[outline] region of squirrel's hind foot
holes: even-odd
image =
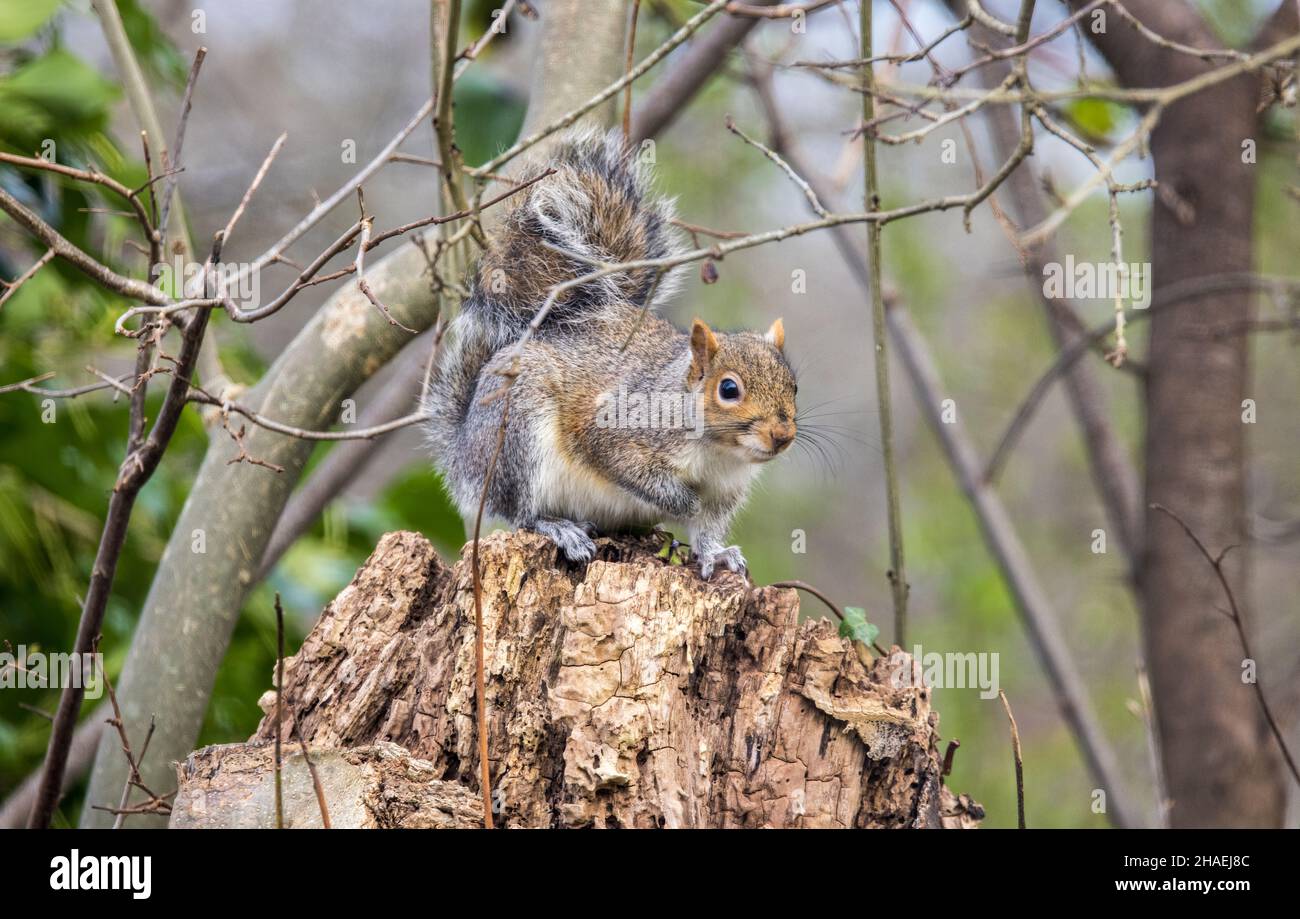
[[[587,564],[595,557],[596,547],[592,537],[597,532],[594,524],[587,522],[576,522],[561,518],[539,517],[523,524],[523,528],[531,530],[550,539],[571,562]]]

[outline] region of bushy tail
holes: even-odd
[[[521,179],[533,176],[548,166],[557,170],[513,199],[495,236],[497,244],[481,258],[474,282],[476,296],[469,308],[480,310],[488,324],[521,331],[545,301],[552,287],[593,271],[591,260],[619,263],[663,258],[681,251],[679,236],[671,224],[674,214],[672,202],[652,193],[644,163],[636,151],[627,151],[617,130],[605,136],[587,130],[562,137],[549,162],[536,163],[519,172]],[[656,284],[656,271],[648,267],[606,276],[562,293],[548,314],[547,326],[583,321],[607,310],[644,307],[648,298],[658,301],[670,292],[667,275]]]
[[[481,257],[461,314],[448,330],[448,340],[424,404],[430,416],[430,437],[436,453],[444,457],[455,448],[455,433],[463,427],[482,367],[498,349],[517,339],[545,302],[553,286],[593,271],[591,260],[615,263],[660,259],[681,252],[681,243],[672,225],[673,203],[652,193],[644,165],[636,152],[625,149],[618,131],[604,136],[587,130],[562,137],[549,161],[532,164],[516,173],[523,180],[549,167],[556,171],[507,201],[507,209],[494,231],[492,247]],[[613,311],[650,307],[672,292],[675,273],[642,268],[605,276],[561,293],[548,314],[542,330],[585,321]]]
[[[480,371],[502,344],[502,338],[483,326],[472,312],[463,311],[446,330],[436,366],[422,398],[422,411],[429,417],[426,428],[429,445],[444,467],[460,449],[457,436],[464,426],[475,392]]]

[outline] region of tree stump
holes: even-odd
[[[828,619],[800,623],[798,595],[789,589],[750,588],[740,576],[724,573],[705,583],[693,568],[669,564],[655,555],[661,544],[653,535],[598,540],[598,557],[585,567],[569,565],[542,536],[515,532],[491,534],[480,541],[492,800],[497,824],[521,827],[972,827],[984,813],[978,804],[943,787],[930,688],[893,685],[891,674],[912,668],[907,655],[863,661]],[[475,616],[469,553],[449,569],[420,534],[400,532],[386,535],[354,579],[324,611],[297,655],[285,661],[284,705],[294,712],[313,756],[392,743],[404,748],[423,775],[479,794],[475,694]],[[209,770],[194,768],[181,768],[176,812],[183,813],[191,800],[206,800],[205,825],[214,825],[212,797],[204,794]],[[249,744],[258,749],[274,740],[274,690],[260,700],[267,715]],[[280,728],[286,751],[298,752],[288,716]]]

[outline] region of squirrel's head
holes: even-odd
[[[785,450],[796,438],[796,400],[797,386],[793,372],[784,355],[784,331],[781,319],[777,319],[764,335],[755,332],[715,333],[703,321],[695,319],[690,333],[691,361],[688,384],[704,398],[704,436],[716,444],[734,449],[752,462],[765,462]]]

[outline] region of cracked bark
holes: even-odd
[[[874,660],[868,670],[828,620],[799,622],[798,596],[791,590],[749,587],[730,573],[705,584],[695,571],[656,559],[654,536],[599,540],[599,557],[583,570],[557,560],[553,545],[532,533],[496,533],[481,541],[490,755],[498,823],[518,827],[969,827],[984,814],[978,804],[942,786],[937,714],[928,687],[893,687],[890,675],[911,658]],[[386,535],[349,586],[328,606],[296,656],[286,661],[284,691],[315,758],[396,743],[442,801],[452,788],[477,793],[472,592],[468,560],[447,568],[417,533]],[[213,770],[194,767],[217,754],[201,750],[181,772],[178,815],[192,799],[206,802],[205,826],[247,821],[246,812],[221,814],[220,799],[209,792]],[[238,757],[263,749],[274,739],[273,690],[261,699],[267,717]],[[243,769],[247,782],[265,783],[265,769]]]

